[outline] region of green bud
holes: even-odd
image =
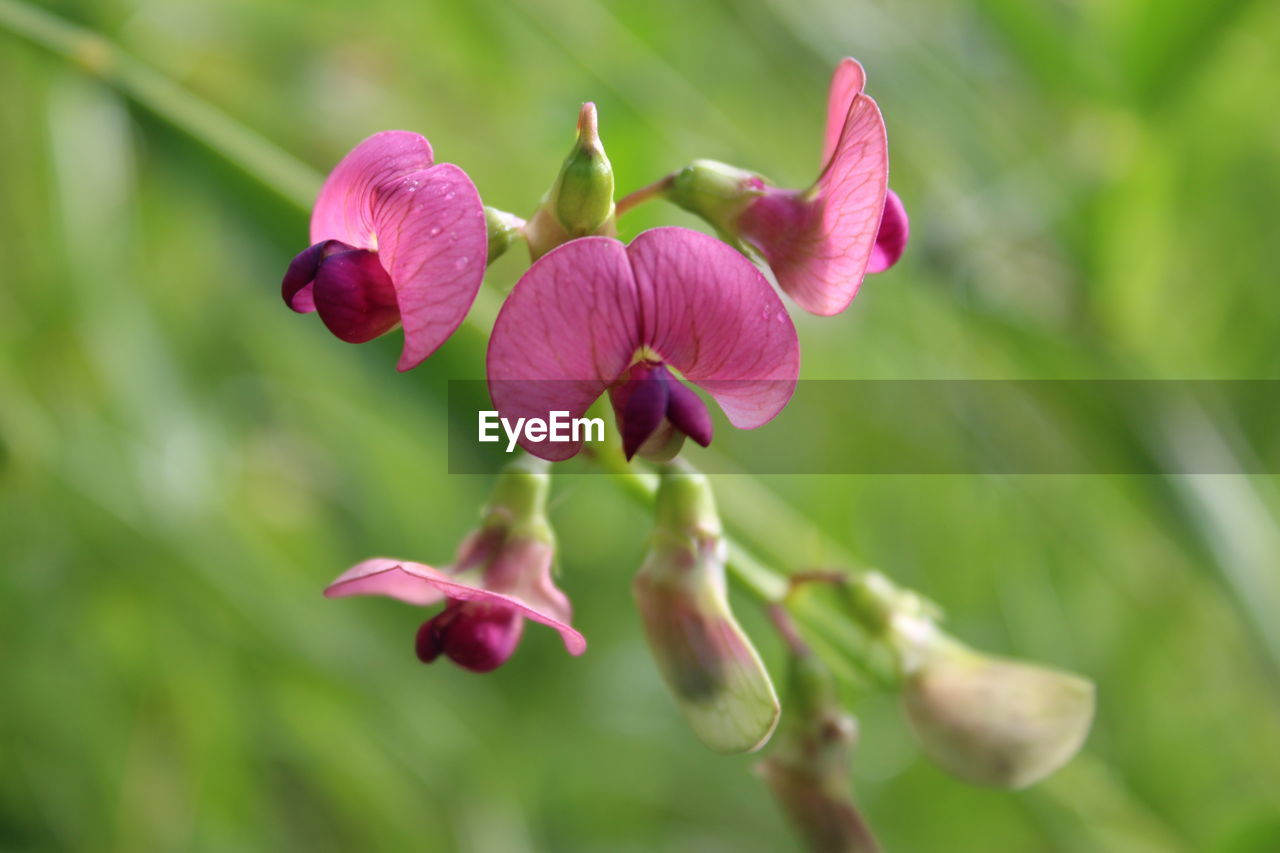
[[[633,590],[649,644],[664,680],[693,731],[710,749],[727,753],[755,751],[767,741],[776,724],[780,711],[778,699],[761,659],[730,610],[726,590],[723,540],[709,484],[703,475],[671,469],[663,472],[657,498],[657,523],[649,555],[635,579]]]
[[[526,222],[516,215],[487,206],[484,208],[488,235],[488,250],[487,263],[491,263],[507,251],[513,243],[522,238]]]
[[[715,227],[727,238],[736,238],[738,217],[753,200],[764,194],[765,186],[763,179],[755,173],[712,160],[697,160],[675,174],[666,194],[668,199],[682,208],[700,217]]]
[[[592,102],[583,105],[578,119],[577,140],[554,183],[526,229],[531,255],[535,260],[557,245],[582,236],[615,234],[614,180],[611,165],[598,135],[596,108]]]
[[[1095,688],[1092,682],[1071,673],[978,653],[938,633],[913,671],[907,675],[903,696],[904,708],[924,751],[935,763],[952,774],[970,783],[1016,789],[1032,785],[1060,768],[1078,752],[1087,737],[1095,708]]]

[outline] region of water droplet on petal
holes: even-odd
[[[445,197],[446,200],[451,200],[456,197],[456,193],[451,191],[446,194]]]
[[[439,234],[442,229],[438,226],[433,226],[429,232],[429,236],[435,236]]]
[[[458,258],[454,264],[456,270],[461,270],[465,268],[469,260],[466,256]]]

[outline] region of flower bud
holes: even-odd
[[[1095,688],[1090,681],[1071,673],[978,653],[937,633],[916,668],[908,674],[903,695],[905,711],[925,753],[943,769],[970,783],[1016,789],[1026,787],[1053,773],[1073,757],[1085,741],[1094,714]]]
[[[764,744],[774,729],[780,711],[776,693],[759,656],[728,607],[724,569],[724,551],[720,525],[707,479],[696,473],[665,470],[657,495],[657,522],[648,557],[634,580],[633,590],[648,642],[663,678],[694,733],[711,749],[725,753],[754,751]]]
[[[752,201],[765,193],[765,182],[755,173],[712,160],[695,160],[675,174],[667,191],[667,198],[675,204],[700,217],[717,228],[722,237],[736,244],[737,219]]]
[[[487,206],[484,209],[486,221],[488,245],[487,263],[491,263],[506,252],[514,242],[522,238],[526,224],[524,220],[513,214]]]
[[[535,260],[556,246],[584,235],[615,235],[614,181],[611,165],[598,135],[596,107],[589,102],[583,105],[578,120],[576,144],[565,161],[556,180],[526,229],[531,256]]]
[[[848,767],[856,737],[856,722],[840,705],[830,673],[812,651],[802,647],[794,650],[788,682],[787,707],[772,752],[757,768],[770,787],[771,792],[811,850],[821,853],[873,853],[880,848],[854,803]]]

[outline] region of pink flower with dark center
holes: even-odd
[[[431,146],[423,136],[405,131],[385,131],[365,139],[336,166],[322,187],[313,210],[310,228],[311,246],[293,259],[283,279],[282,293],[287,306],[300,313],[315,311],[334,335],[349,343],[367,342],[402,324],[405,344],[397,368],[408,371],[432,354],[464,320],[483,278],[488,248],[485,215],[478,193],[467,175],[453,164],[434,164]]]
[[[421,625],[414,644],[419,659],[429,664],[442,654],[462,667],[477,672],[488,672],[500,666],[515,652],[527,618],[558,630],[568,652],[576,656],[585,652],[586,640],[570,626],[571,608],[566,595],[554,585],[551,575],[554,546],[548,542],[519,538],[501,542],[481,531],[464,543],[452,573],[418,563],[385,558],[368,559],[346,571],[324,591],[327,598],[357,595],[382,595],[423,607],[445,602],[444,609]]]
[[[516,284],[497,318],[488,348],[487,367],[491,397],[503,418],[546,418],[555,410],[579,418],[606,389],[610,392],[628,457],[639,451],[669,458],[687,435],[705,446],[711,439],[712,425],[704,402],[673,373],[709,392],[735,427],[749,429],[761,426],[778,414],[792,396],[800,365],[796,331],[777,295],[755,267],[729,246],[709,236],[683,228],[665,226],[642,233],[628,246],[608,237],[585,237],[566,243],[539,259]],[[523,435],[520,442],[530,453],[553,461],[572,457],[581,447],[581,441],[536,442]]]
[[[830,87],[821,174],[809,190],[788,190],[764,186],[761,195],[747,205],[736,221],[737,234],[761,252],[783,289],[806,310],[821,316],[842,312],[856,295],[865,274],[885,271],[901,257],[909,234],[908,219],[900,198],[887,188],[888,170],[887,139],[883,120],[876,102],[862,91],[866,77],[859,62],[846,57],[837,68]]]

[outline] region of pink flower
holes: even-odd
[[[887,189],[888,167],[887,140],[882,116],[874,100],[862,92],[866,76],[858,61],[846,57],[837,68],[830,87],[821,172],[814,186],[806,191],[763,187],[763,194],[746,206],[737,221],[738,234],[761,252],[782,287],[804,309],[821,316],[842,312],[856,295],[865,273],[880,273],[895,264],[905,248],[909,231],[905,210],[898,196]]]
[[[442,653],[462,667],[477,672],[487,672],[499,667],[512,655],[522,635],[525,618],[559,630],[568,653],[576,656],[585,652],[586,640],[570,626],[571,608],[566,595],[556,587],[550,575],[554,545],[534,539],[517,539],[502,545],[482,531],[464,543],[452,574],[420,563],[384,558],[368,559],[345,572],[324,591],[327,598],[357,595],[382,595],[423,607],[445,601],[444,609],[421,625],[415,643],[418,658],[429,664]]]
[[[672,369],[711,394],[734,426],[749,429],[763,425],[779,413],[792,395],[799,368],[799,350],[795,329],[777,295],[756,268],[725,243],[689,229],[666,227],[643,232],[628,246],[608,237],[583,237],[560,246],[538,260],[516,284],[496,320],[486,360],[490,391],[496,408],[507,418],[546,418],[554,410],[579,418],[604,391],[610,391],[628,457],[641,449],[669,457],[686,435],[704,445],[711,440],[711,422],[704,403],[672,373]],[[527,451],[550,461],[572,457],[581,447],[581,441],[531,442],[525,435],[520,440]]]
[[[485,216],[479,196],[468,176],[453,164],[433,164],[433,151],[424,136],[404,131],[385,131],[365,139],[334,168],[319,193],[310,222],[311,246],[293,259],[283,279],[282,292],[287,306],[300,313],[315,311],[338,338],[353,343],[368,341],[402,324],[405,341],[397,369],[407,371],[431,355],[463,321],[482,281],[488,249]]]

